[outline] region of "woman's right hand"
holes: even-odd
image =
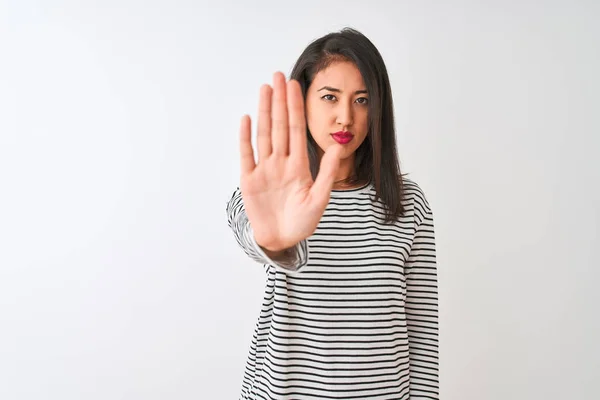
[[[293,79],[287,82],[282,72],[276,72],[273,77],[273,89],[268,85],[263,85],[260,92],[257,141],[258,153],[258,162],[255,161],[254,152],[251,142],[251,121],[247,114],[241,120],[240,135],[241,178],[240,187],[246,213],[252,227],[257,244],[271,252],[278,252],[292,247],[313,234],[327,206],[339,164],[342,146],[336,143],[329,147],[322,158],[319,172],[314,182],[310,171],[307,147],[307,134],[304,102],[299,83]]]

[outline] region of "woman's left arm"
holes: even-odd
[[[409,257],[405,264],[406,288],[406,313],[409,341],[410,399],[439,399],[438,356],[438,306],[437,273],[434,226],[432,211],[425,200],[421,213],[417,213],[418,218],[415,235]]]

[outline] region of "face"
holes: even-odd
[[[332,144],[341,143],[345,149],[341,158],[351,162],[355,151],[366,138],[368,129],[368,96],[362,75],[354,63],[346,61],[333,62],[329,67],[317,73],[307,91],[306,98],[306,111],[307,123],[310,133],[320,149],[319,156]]]

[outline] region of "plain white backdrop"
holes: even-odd
[[[0,1],[0,398],[5,400],[236,399],[264,287],[264,269],[244,256],[227,227],[225,205],[239,181],[238,122],[244,112],[256,117],[259,88],[277,69],[288,74],[303,48],[319,36],[348,25],[359,29],[375,43],[386,61],[393,88],[401,166],[424,190],[435,212],[440,294],[440,370],[442,400],[567,399],[599,399],[600,370],[600,256],[600,117],[600,7],[596,1],[254,1],[12,1]]]

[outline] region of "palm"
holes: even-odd
[[[275,251],[291,247],[312,234],[315,230],[327,205],[334,179],[339,164],[340,146],[334,146],[327,151],[322,160],[319,174],[315,180],[311,177],[306,146],[306,128],[303,99],[298,82],[292,80],[288,82],[286,87],[285,79],[281,73],[276,73],[274,77],[274,88],[272,98],[270,86],[264,86],[261,91],[259,114],[257,143],[258,149],[258,164],[254,159],[254,151],[251,144],[250,120],[246,115],[243,119],[240,134],[241,168],[241,189],[245,210],[254,232],[256,242],[264,248]]]

